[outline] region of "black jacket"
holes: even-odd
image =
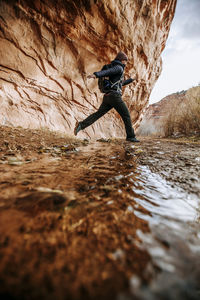
[[[123,80],[123,76],[125,65],[120,62],[122,61],[116,60],[115,60],[111,62],[112,67],[106,70],[102,70],[98,72],[94,72],[94,74],[97,78],[104,77],[109,77],[109,80],[113,83],[114,83],[120,80],[121,77],[121,81],[119,85],[120,92],[123,85],[124,86],[134,81],[133,80],[132,78],[126,79],[128,80]],[[117,85],[119,84],[117,84],[111,89],[113,90],[117,90]]]

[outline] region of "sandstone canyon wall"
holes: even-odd
[[[163,51],[175,10],[176,0],[70,0],[0,0],[0,99],[1,105],[0,124],[36,128],[46,127],[50,129],[63,131],[71,135],[76,119],[81,120],[96,110],[101,102],[102,96],[98,91],[97,80],[86,79],[86,75],[101,69],[102,65],[113,59],[119,50],[125,51],[130,58],[126,70],[126,76],[138,77],[136,83],[124,88],[124,98],[131,112],[132,120],[136,127],[140,120],[142,112],[147,104],[150,93],[161,71],[162,65],[160,54]],[[97,137],[124,136],[124,130],[122,122],[117,114],[113,110],[92,126],[80,133],[80,137]]]

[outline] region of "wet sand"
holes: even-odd
[[[21,299],[147,299],[162,299],[172,287],[172,291],[166,299],[187,299],[184,295],[198,299],[199,273],[197,266],[199,261],[199,194],[200,163],[198,159],[200,143],[196,142],[191,143],[176,141],[143,139],[140,144],[131,144],[122,140],[81,141],[46,131],[28,130],[17,128],[1,127],[0,163],[0,186],[1,190],[0,205],[0,298]],[[190,272],[190,278],[186,275]]]

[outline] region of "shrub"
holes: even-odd
[[[200,135],[200,89],[198,86],[187,91],[185,99],[181,102],[177,103],[175,102],[171,104],[170,109],[164,121],[164,135],[166,136],[179,135],[185,135],[196,134]]]

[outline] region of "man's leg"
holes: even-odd
[[[114,97],[116,98],[114,104],[113,102],[113,106],[120,115],[124,123],[126,131],[127,139],[131,138],[135,138],[135,136],[134,129],[133,129],[130,115],[129,111],[126,105],[122,99],[120,95],[118,97]]]
[[[99,111],[97,111],[89,116],[84,120],[80,122],[79,123],[81,127],[81,129],[85,129],[86,128],[92,124],[105,114],[113,107],[107,103],[106,104],[105,98],[106,100],[106,96],[104,96],[103,101],[98,110]]]

